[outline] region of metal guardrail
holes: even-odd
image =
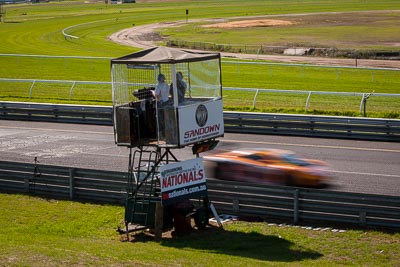
[[[0,191],[6,192],[29,193],[40,196],[44,196],[54,198],[89,201],[96,201],[106,203],[122,204],[125,202],[127,183],[127,173],[72,168],[60,166],[42,165],[23,163],[0,161]]]
[[[17,120],[42,121],[69,123],[95,124],[104,125],[112,125],[112,107],[102,106],[71,105],[44,104],[17,102],[0,102],[0,119]]]
[[[392,119],[383,119],[363,118],[307,115],[274,114],[266,113],[235,112],[224,112],[225,132],[242,133],[270,134],[340,138],[391,141],[400,142],[400,120]],[[99,124],[102,125],[112,125],[112,107],[102,106],[90,106],[68,105],[25,103],[13,102],[0,102],[0,119],[11,120],[48,121],[54,122],[71,123]]]
[[[294,223],[318,221],[322,222],[343,223],[358,225],[365,227],[377,227],[400,228],[400,197],[330,191],[324,190],[277,186],[259,185],[254,186],[238,182],[207,179],[209,197],[219,213],[223,213],[241,216],[248,216],[264,218],[278,218],[289,220]],[[0,192],[27,193],[46,197],[116,204],[122,205],[126,199],[127,173],[46,165],[0,161]]]
[[[362,139],[369,140],[400,141],[400,120],[386,119],[360,118],[347,117],[303,115],[290,115],[278,114],[238,112],[224,112],[224,119],[225,129],[227,132],[244,133],[267,134],[293,135],[300,136],[328,137],[335,138]]]

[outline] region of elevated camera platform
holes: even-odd
[[[218,137],[223,136],[224,132],[220,62],[220,53],[200,53],[163,47],[157,47],[115,59],[111,60],[115,141],[117,145],[131,147],[146,145],[179,148]]]
[[[127,196],[125,207],[126,234],[132,231],[159,226],[166,229],[172,220],[177,228],[185,228],[187,217],[193,215],[199,226],[208,223],[208,197],[204,167],[201,158],[179,161],[170,151],[192,145],[193,154],[198,154],[216,145],[215,139],[224,135],[220,53],[202,53],[163,47],[155,47],[140,52],[111,60],[114,131],[115,143],[119,146],[125,146],[130,148]],[[193,198],[202,199],[200,207],[191,207]],[[156,214],[162,214],[163,222],[158,222]]]

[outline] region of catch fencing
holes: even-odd
[[[357,111],[365,116],[367,112],[367,101],[370,103],[378,102],[380,107],[384,103],[385,110],[393,110],[395,113],[400,106],[391,100],[394,98],[400,98],[400,94],[374,93],[341,92],[319,91],[293,90],[254,88],[222,87],[225,95],[225,101],[228,105],[235,105],[229,102],[235,103],[239,100],[232,95],[226,96],[231,91],[245,93],[240,95],[241,99],[242,107],[257,108],[263,108],[265,99],[277,99],[273,107],[286,106],[288,103],[277,104],[280,98],[285,97],[285,101],[289,101],[292,108],[304,109],[304,111],[308,111],[311,106],[317,107],[322,110],[325,104],[331,105],[338,102],[346,105],[345,110]],[[100,101],[103,103],[111,102],[111,82],[91,81],[59,80],[0,78],[0,87],[9,90],[9,95],[20,98],[38,98],[42,97],[66,100],[82,101],[82,98],[86,98],[86,101]],[[327,101],[325,97],[334,97],[334,98]],[[375,112],[380,110],[375,107]]]
[[[283,219],[295,224],[302,222],[313,222],[342,223],[358,225],[364,227],[382,227],[400,229],[400,197],[394,196],[383,196],[368,194],[353,193],[301,188],[263,185],[254,185],[237,182],[208,179],[207,183],[209,198],[219,213],[234,215],[241,217],[251,217]],[[46,165],[0,161],[0,191],[10,193],[25,193],[52,198],[123,205],[126,199],[127,179],[127,173]]]
[[[331,114],[337,110],[345,114],[352,114],[372,112],[389,116],[393,113],[398,113],[400,108],[397,99],[400,94],[384,94],[379,92],[384,92],[395,85],[400,75],[399,69],[393,68],[371,68],[347,66],[329,66],[305,64],[291,64],[252,61],[248,62],[222,60],[223,77],[228,77],[230,83],[223,87],[224,105],[230,108],[256,108],[260,110],[282,109],[287,110],[321,111]],[[44,101],[74,101],[74,103],[84,103],[79,101],[101,105],[108,105],[111,101],[112,96],[110,82],[106,82],[109,78],[109,63],[112,58],[104,57],[59,56],[11,54],[0,54],[0,61],[11,70],[18,70],[18,74],[9,73],[6,69],[0,81],[0,87],[4,97],[15,99],[32,98],[39,102]],[[253,80],[263,84],[269,84],[267,88],[254,88]],[[85,81],[85,77],[91,77],[93,81]],[[365,105],[367,98],[369,104],[367,110]],[[39,74],[37,70],[48,70]],[[239,86],[232,87],[235,83]]]
[[[400,120],[390,119],[381,119],[327,116],[303,115],[278,114],[262,113],[239,112],[224,112],[224,127],[226,132],[239,133],[271,134],[282,135],[326,137],[354,139],[375,140],[391,141],[400,142]],[[0,119],[17,120],[45,121],[58,122],[95,124],[104,125],[112,125],[112,107],[102,106],[91,106],[44,104],[27,103],[5,102],[0,102]]]

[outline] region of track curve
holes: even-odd
[[[345,58],[333,58],[321,57],[299,56],[273,55],[245,54],[221,52],[222,57],[234,58],[252,60],[264,60],[289,63],[306,63],[318,65],[341,66],[380,68],[391,68],[400,69],[400,61],[396,60],[355,59]],[[168,27],[178,27],[187,23],[186,21],[171,21],[173,22],[168,22],[149,24],[124,29],[113,34],[108,37],[111,41],[124,45],[145,49],[153,47],[157,45],[157,41],[165,39],[157,33],[156,34],[157,29]],[[287,16],[303,16],[319,14],[325,14],[340,13],[338,12],[322,12],[320,13],[292,14],[243,17],[239,17],[220,19],[205,19],[189,20],[190,23],[202,21],[207,22],[215,22],[230,19],[269,18]],[[369,13],[373,13],[377,11],[363,11]]]

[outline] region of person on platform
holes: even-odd
[[[187,87],[187,85],[183,78],[183,76],[182,72],[177,72],[176,75],[177,86],[178,98],[178,102],[179,104],[183,102],[185,99],[185,95]],[[173,99],[174,94],[173,93],[173,83],[171,83],[170,88],[170,93]]]
[[[161,107],[167,104],[169,99],[169,87],[166,81],[165,75],[161,73],[158,76],[158,84],[157,84],[155,89],[154,96],[158,102],[161,106]]]

